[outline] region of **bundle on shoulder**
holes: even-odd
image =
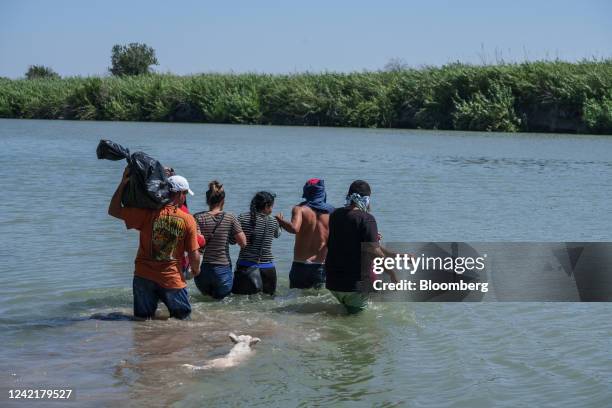
[[[122,204],[127,207],[158,209],[164,206],[170,202],[170,193],[168,181],[163,166],[160,162],[143,152],[130,153],[129,149],[109,140],[100,140],[96,150],[97,158],[116,161],[126,159],[130,172],[130,180],[123,193],[122,200]]]

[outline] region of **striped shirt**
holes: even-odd
[[[235,236],[243,231],[234,214],[223,212],[212,215],[208,212],[199,212],[194,215],[199,232],[205,237],[206,241],[205,247],[199,250],[203,253],[203,263],[222,265],[227,265],[231,264],[229,249],[229,244],[235,244]],[[218,223],[218,225],[213,236],[213,231]]]
[[[239,260],[261,263],[268,263],[274,260],[271,250],[272,242],[273,238],[278,238],[281,232],[279,223],[274,217],[260,213],[256,213],[255,218],[255,229],[251,224],[251,213],[243,213],[238,216],[238,220],[247,238],[247,246],[240,251]],[[264,237],[264,230],[266,231]]]

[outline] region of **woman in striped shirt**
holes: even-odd
[[[222,299],[231,292],[233,282],[231,262],[228,245],[237,243],[243,249],[247,242],[246,237],[237,219],[233,214],[223,211],[225,196],[223,185],[215,180],[209,183],[209,188],[206,194],[206,201],[209,207],[209,211],[194,214],[199,231],[206,238],[206,246],[200,250],[203,256],[199,275],[194,278],[197,287],[204,294],[209,295],[217,299]]]
[[[238,220],[247,238],[247,245],[241,249],[234,276],[232,292],[238,294],[251,294],[263,291],[267,294],[275,294],[277,276],[271,249],[273,239],[280,237],[280,227],[278,221],[271,215],[275,196],[269,192],[261,191],[256,194],[251,201],[250,212],[239,214]]]

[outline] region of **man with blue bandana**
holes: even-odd
[[[281,213],[276,216],[280,226],[288,232],[296,235],[293,262],[289,276],[290,280],[290,288],[297,288],[302,289],[313,288],[317,289],[322,287],[325,282],[325,269],[324,265],[327,252],[327,242],[329,231],[329,217],[334,208],[326,202],[326,196],[324,180],[314,178],[307,181],[303,188],[303,202],[293,207],[291,221],[284,220]]]

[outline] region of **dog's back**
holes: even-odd
[[[234,367],[249,357],[253,351],[252,346],[259,342],[259,338],[246,335],[237,336],[233,333],[228,334],[233,343],[234,341],[234,346],[226,356],[214,359],[210,361],[206,364],[201,366],[196,366],[188,364],[183,364],[183,366],[192,370],[222,369]]]

